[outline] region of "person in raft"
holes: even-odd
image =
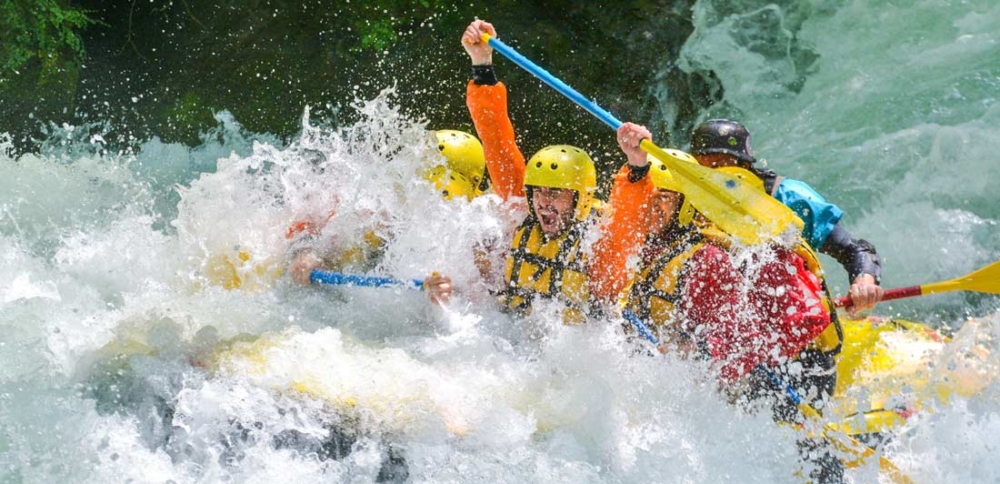
[[[506,86],[497,79],[492,63],[492,48],[480,38],[484,32],[496,37],[494,26],[477,19],[464,32],[461,41],[472,62],[472,78],[467,86],[467,105],[484,148],[488,172],[496,194],[506,202],[526,198],[526,218],[516,229],[504,262],[503,285],[497,292],[501,309],[511,313],[526,316],[539,300],[557,301],[563,305],[562,314],[565,324],[581,323],[599,307],[592,302],[611,299],[601,283],[605,278],[599,266],[589,264],[584,256],[586,233],[594,227],[595,211],[596,170],[590,156],[580,148],[568,145],[555,145],[542,148],[526,162],[515,141],[514,130],[508,115]],[[454,291],[448,276],[433,276],[425,281],[431,300],[447,303]]]
[[[833,357],[840,348],[840,333],[832,322],[832,301],[824,290],[823,275],[815,255],[803,241],[790,249],[775,245],[766,247],[774,256],[753,258],[748,264],[738,267],[730,253],[730,237],[699,214],[681,192],[683,188],[661,161],[646,154],[638,145],[643,138],[653,139],[649,131],[641,126],[626,122],[618,131],[618,141],[629,162],[618,175],[608,204],[614,208],[602,240],[627,241],[645,239],[632,249],[619,243],[617,264],[638,252],[640,262],[627,293],[626,307],[659,334],[662,352],[673,347],[691,356],[709,358],[717,368],[721,385],[745,391],[745,400],[764,399],[770,403],[775,420],[798,422],[802,417],[786,395],[784,385],[789,385],[814,406],[832,395],[836,382],[836,367]],[[809,440],[799,443],[816,467],[812,476],[819,482],[841,482],[843,466],[819,441]],[[692,156],[674,149],[667,152],[684,162],[698,163]],[[784,384],[779,389],[775,383],[772,374]]]
[[[881,263],[876,250],[872,244],[862,239],[856,239],[839,223],[844,213],[839,207],[830,203],[810,186],[804,182],[779,176],[772,170],[757,166],[750,142],[750,134],[744,125],[735,121],[724,119],[712,119],[699,124],[693,131],[691,139],[691,152],[701,165],[714,168],[729,167],[739,167],[752,172],[762,181],[766,192],[793,210],[805,222],[802,235],[812,248],[835,258],[847,270],[850,285],[849,295],[853,304],[851,312],[871,309],[882,299],[884,292],[880,285],[881,277]]]
[[[382,258],[386,242],[374,228],[365,232],[362,243],[346,251],[333,249],[330,242],[321,237],[321,230],[336,213],[335,209],[320,217],[306,217],[294,221],[286,232],[286,237],[291,240],[290,259],[288,271],[293,281],[304,286],[310,284],[310,275],[315,268],[338,271],[345,270],[366,272],[374,268]],[[470,201],[490,188],[486,175],[486,164],[481,143],[471,134],[455,130],[438,130],[433,133],[435,144],[445,163],[437,158],[427,160],[422,175],[446,200],[463,199]]]

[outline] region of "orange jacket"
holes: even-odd
[[[496,194],[506,201],[513,197],[524,197],[525,193],[523,183],[526,163],[525,158],[516,145],[513,127],[508,115],[507,106],[507,90],[503,83],[492,85],[477,85],[470,81],[467,88],[467,105],[483,146],[488,171]]]
[[[648,176],[635,183],[629,182],[627,166],[615,178],[610,207],[613,213],[612,223],[604,227],[600,240],[594,248],[594,258],[588,264],[588,277],[591,294],[603,302],[613,302],[628,282],[627,259],[638,251],[645,236],[645,209],[653,193],[653,185]],[[467,88],[467,104],[478,134],[482,142],[488,170],[496,193],[505,200],[514,197],[525,197],[523,180],[526,166],[525,158],[516,145],[514,131],[507,109],[507,89],[503,83],[492,85],[478,85],[470,81]]]
[[[610,212],[609,220],[601,228],[601,234],[593,249],[590,272],[592,281],[591,286],[592,293],[606,303],[613,303],[628,284],[628,260],[638,254],[647,235],[647,223],[646,218],[655,188],[648,174],[636,182],[629,181],[630,168],[626,165],[616,175],[608,205]]]

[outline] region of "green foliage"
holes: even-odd
[[[175,100],[172,105],[164,109],[165,119],[157,119],[156,122],[161,126],[158,134],[165,139],[178,139],[190,144],[199,142],[198,133],[204,131],[206,126],[216,125],[211,108],[193,91],[188,91]]]
[[[361,44],[361,49],[372,49],[381,51],[386,49],[398,40],[398,35],[393,28],[391,22],[387,18],[373,21],[367,23],[366,28],[362,29]]]
[[[477,17],[491,21],[514,47],[620,117],[648,124],[664,146],[670,130],[682,141],[704,106],[720,99],[721,91],[711,72],[688,73],[674,67],[664,73],[661,68],[675,58],[691,31],[691,0],[576,1],[572,0],[496,0],[489,2],[456,2],[449,0],[354,0],[334,2],[319,0],[0,0],[0,127],[27,140],[41,122],[73,122],[77,116],[114,120],[121,144],[157,136],[165,141],[200,142],[199,134],[217,125],[211,112],[228,109],[246,130],[290,137],[298,131],[304,106],[310,106],[313,122],[353,123],[352,102],[373,98],[385,87],[396,87],[399,105],[407,115],[428,120],[430,127],[473,130],[463,95],[469,78],[469,60],[458,40],[468,23]],[[555,142],[585,145],[603,167],[617,168],[617,145],[606,127],[504,59],[494,56],[501,79],[511,88],[511,114],[526,154]]]
[[[0,0],[0,24],[5,27],[0,33],[0,78],[24,68],[34,59],[39,63],[41,70],[41,80],[45,81],[50,76],[69,66],[81,63],[85,55],[84,47],[79,32],[88,26],[97,23],[88,17],[85,11],[69,6],[67,1],[53,0]]]
[[[435,4],[430,0],[384,0],[368,3],[354,22],[354,28],[360,33],[360,44],[351,50],[357,52],[371,50],[380,52],[389,48],[400,40],[401,31],[435,15]]]

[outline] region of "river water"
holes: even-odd
[[[362,121],[339,130],[311,125],[305,113],[302,134],[286,144],[267,134],[247,132],[225,111],[196,148],[150,140],[125,153],[104,145],[101,124],[51,128],[38,154],[14,155],[8,141],[0,143],[0,404],[0,482],[443,482],[797,482],[796,431],[728,405],[696,364],[672,358],[639,356],[611,324],[564,328],[543,307],[529,324],[516,324],[492,309],[472,262],[474,241],[507,237],[510,209],[483,197],[472,203],[443,201],[414,171],[433,151],[425,122],[399,114],[391,88],[375,99],[355,101]],[[725,100],[704,115],[740,117],[754,134],[754,150],[780,173],[806,180],[846,210],[845,226],[875,244],[884,258],[886,287],[952,278],[1000,258],[1000,200],[993,191],[999,164],[1000,7],[989,1],[842,1],[744,5],[739,2],[699,2],[694,11],[697,28],[682,52],[681,69],[714,69],[725,89]],[[915,482],[998,482],[995,450],[1000,443],[1000,394],[995,384],[914,419],[884,450]],[[378,270],[396,278],[420,278],[435,270],[452,275],[464,293],[446,311],[429,305],[421,293],[404,289],[300,288],[277,276],[289,246],[283,231],[298,213],[322,213],[339,207],[326,232],[347,249],[371,230],[392,237]],[[879,307],[879,312],[961,329],[969,317],[982,321],[977,331],[990,336],[999,320],[997,298],[953,293]],[[847,473],[851,482],[878,482],[878,469],[870,465]],[[846,287],[840,268],[827,264],[834,287]]]

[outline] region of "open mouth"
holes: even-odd
[[[559,218],[557,214],[553,212],[544,212],[540,211],[538,214],[538,219],[542,226],[547,228],[552,227],[556,227],[559,222]]]

